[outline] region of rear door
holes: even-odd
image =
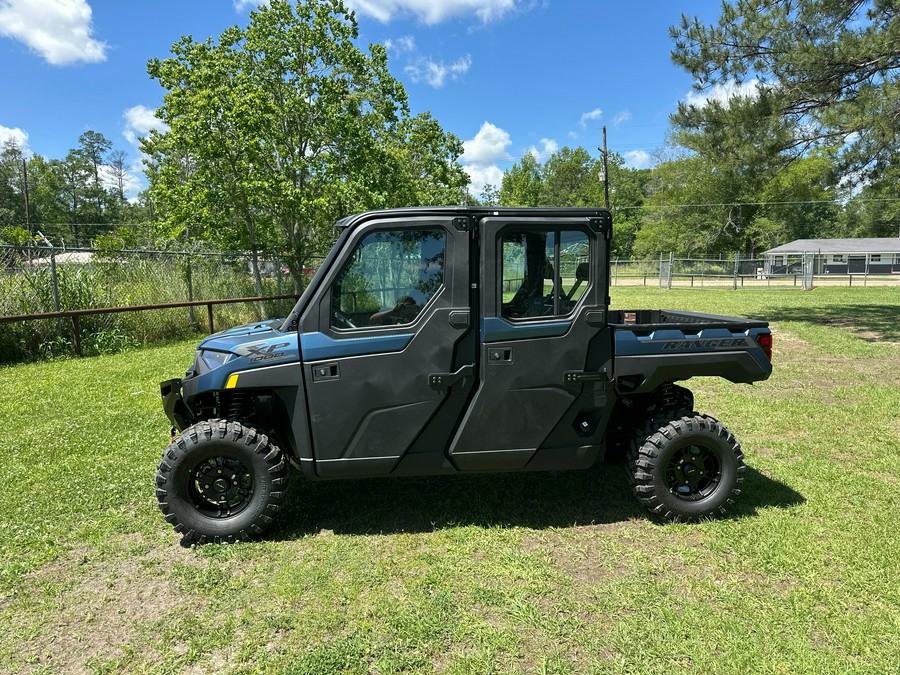
[[[457,424],[474,383],[477,337],[475,323],[470,315],[470,236],[467,217],[400,216],[388,219],[380,218],[356,227],[323,281],[323,290],[302,316],[300,338],[310,439],[316,474],[326,477],[453,471],[446,455],[447,442]]]
[[[597,456],[609,408],[607,400],[611,370],[611,336],[606,326],[609,222],[608,213],[590,216],[570,217],[492,217],[482,220],[479,226],[481,240],[479,378],[476,391],[448,451],[453,463],[461,470],[484,471],[589,466]]]

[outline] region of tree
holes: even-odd
[[[717,24],[706,26],[697,19],[683,16],[680,25],[669,30],[676,44],[671,58],[695,77],[699,91],[715,85],[756,84],[738,111],[722,105],[680,104],[674,120],[677,127],[713,136],[720,132],[737,136],[777,127],[778,133],[763,145],[767,153],[801,157],[814,147],[839,147],[845,168],[859,179],[876,178],[894,164],[900,140],[900,77],[900,14],[896,0],[739,0],[734,4],[724,4]]]
[[[13,227],[23,227],[25,223],[25,211],[24,188],[22,179],[23,161],[24,157],[21,149],[15,140],[7,140],[0,148],[0,227],[8,228]]]
[[[614,217],[613,238],[611,244],[611,254],[617,258],[628,258],[632,256],[635,237],[643,221],[642,210],[652,173],[650,169],[632,169],[624,166],[624,158],[617,153],[610,153],[608,163],[610,194],[610,206]],[[597,199],[601,198],[599,192]],[[600,167],[598,160],[598,172]]]
[[[900,204],[897,187],[900,182],[900,166],[893,166],[882,174],[881,179],[866,185],[848,201],[845,212],[846,218],[845,232],[840,233],[844,236],[867,237],[900,237]]]
[[[322,254],[333,239],[332,225],[340,216],[375,206],[392,205],[396,192],[408,199],[444,198],[444,190],[458,190],[461,172],[454,167],[462,146],[426,115],[409,120],[404,87],[388,73],[385,47],[373,44],[365,54],[355,45],[359,28],[340,0],[312,0],[295,4],[275,0],[251,13],[248,28],[230,27],[217,41],[196,42],[188,35],[172,46],[172,58],[149,61],[148,73],[168,91],[157,114],[170,127],[166,133],[152,132],[143,145],[152,162],[149,174],[151,199],[172,230],[190,227],[192,236],[207,236],[232,247],[248,247],[256,255],[262,249],[277,247],[292,258],[290,268],[298,290],[303,284],[302,270],[309,257]],[[406,146],[411,138],[423,143],[415,148]]]
[[[659,254],[673,251],[680,255],[702,255],[751,249],[762,236],[754,227],[756,185],[740,172],[724,169],[705,157],[691,155],[660,164],[654,171],[648,187],[649,194],[641,227],[636,234],[634,248],[636,254],[642,257],[654,257]]]
[[[79,138],[79,147],[71,151],[71,156],[81,162],[88,169],[84,189],[86,198],[94,208],[93,219],[99,223],[104,221],[105,202],[108,196],[101,179],[101,169],[104,165],[106,154],[110,152],[112,144],[103,134],[90,130],[83,133]]]
[[[531,207],[541,205],[543,186],[542,168],[534,154],[528,151],[522,159],[505,172],[501,184],[498,203],[502,206],[518,206]]]
[[[111,153],[108,158],[109,174],[113,184],[112,190],[120,205],[126,201],[125,192],[125,183],[128,177],[127,162],[127,154],[121,150],[116,150]]]
[[[76,246],[80,244],[84,233],[83,225],[94,220],[90,211],[89,181],[91,172],[90,163],[76,150],[70,150],[65,159],[61,162],[53,160],[53,169],[59,172],[62,196],[66,206],[66,222],[71,224]]]
[[[600,161],[591,157],[586,149],[579,147],[574,149],[565,146],[552,155],[544,165],[542,170],[544,185],[541,198],[543,203],[550,206],[596,206],[604,204],[603,187],[599,179]]]

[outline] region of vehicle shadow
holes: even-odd
[[[548,528],[611,523],[649,517],[631,492],[624,462],[600,463],[588,470],[532,473],[463,475],[420,478],[377,479],[327,482],[294,481],[276,524],[265,536],[277,540],[289,540],[323,531],[359,535],[433,531],[455,526]],[[732,512],[733,517],[755,516],[760,509],[789,507],[805,502],[804,497],[785,484],[748,467],[741,495]]]
[[[805,322],[817,325],[847,329],[861,339],[874,342],[883,341],[900,341],[900,305],[855,305],[845,305],[806,307],[770,307],[766,312],[767,319],[772,322],[787,321]]]

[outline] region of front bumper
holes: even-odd
[[[193,415],[183,399],[182,394],[182,382],[180,378],[160,382],[160,388],[164,412],[169,419],[176,430],[181,432],[193,423]]]

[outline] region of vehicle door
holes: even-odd
[[[300,339],[309,434],[316,474],[324,477],[382,475],[390,473],[433,473],[453,470],[446,457],[446,447],[474,381],[477,335],[469,314],[470,299],[468,218],[413,216],[371,219],[353,230],[323,282],[319,294],[302,316]]]
[[[486,218],[480,222],[481,260],[479,381],[473,398],[448,454],[458,469],[480,471],[588,466],[596,459],[609,410],[607,399],[611,369],[611,336],[606,327],[609,217],[602,211],[599,216],[539,218]]]

